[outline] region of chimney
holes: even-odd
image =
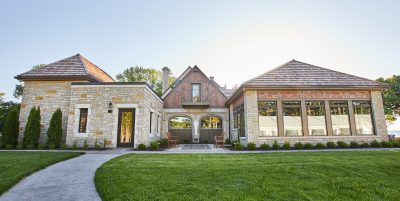
[[[214,81],[214,76],[210,76],[209,79],[212,81]]]
[[[166,67],[162,68],[162,93],[163,93],[167,90],[169,86],[168,82],[169,82],[170,69],[169,68],[165,66]]]

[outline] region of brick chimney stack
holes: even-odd
[[[169,86],[168,81],[169,83],[170,70],[169,68],[165,66],[166,67],[162,68],[162,93],[163,93],[167,90]]]

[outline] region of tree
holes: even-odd
[[[382,77],[376,80],[378,81],[389,85],[389,89],[385,91],[384,91],[383,95],[384,107],[385,112],[387,121],[392,122],[396,121],[400,114],[400,75],[393,75],[393,76],[386,79],[382,78]]]
[[[14,98],[18,99],[22,96],[23,92],[23,85],[21,84],[17,84],[15,87],[13,94]],[[38,69],[44,66],[46,66],[46,64],[39,64],[34,66],[33,65],[32,70]]]
[[[150,68],[146,68],[139,66],[134,66],[136,67],[131,67],[126,69],[121,73],[116,75],[116,77],[117,81],[122,82],[146,82],[156,91],[157,95],[161,96],[162,94],[162,72],[158,70]],[[175,77],[171,76],[170,77],[169,82],[170,86],[176,79]]]
[[[62,139],[62,112],[60,108],[58,108],[53,114],[51,120],[50,119],[50,124],[47,133],[47,144],[49,145],[53,145],[58,148],[60,147]]]
[[[19,105],[15,105],[8,114],[5,120],[3,131],[3,138],[2,140],[4,145],[11,145],[15,148],[18,143],[19,123],[19,109],[20,111]]]
[[[29,114],[27,124],[26,124],[24,132],[23,145],[26,148],[36,148],[38,144],[39,140],[41,127],[40,122],[40,107],[32,107]]]
[[[4,93],[0,93],[0,132],[3,131],[3,126],[5,122],[6,118],[8,114],[14,106],[18,105],[17,103],[10,101],[4,102],[3,96],[5,95]]]

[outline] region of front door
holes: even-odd
[[[135,109],[119,109],[118,127],[117,142],[117,146],[120,147],[132,147],[134,142],[134,131],[135,113]]]

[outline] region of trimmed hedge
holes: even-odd
[[[315,146],[316,149],[324,149],[325,148],[325,144],[321,143],[317,143]]]
[[[260,145],[260,148],[264,150],[268,150],[270,148],[269,144],[264,143]]]
[[[287,141],[286,140],[282,146],[282,149],[289,150],[290,150],[291,147],[290,142]]]
[[[247,148],[250,150],[255,150],[256,148],[256,144],[252,142],[250,142],[247,144]]]
[[[298,142],[294,144],[294,148],[297,149],[303,149],[304,147],[304,145],[300,142]]]
[[[333,142],[327,142],[326,147],[329,148],[334,149],[335,147],[335,143]]]

